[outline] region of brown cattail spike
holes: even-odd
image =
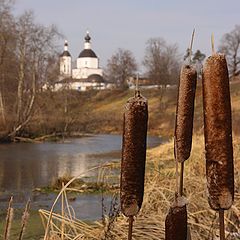
[[[206,171],[208,191],[209,195],[208,196],[209,203],[212,209],[217,210],[230,208],[233,202],[234,196],[234,184],[233,161],[232,132],[231,113],[231,109],[229,85],[229,78],[226,59],[224,55],[220,54],[215,54],[209,57],[206,61],[203,68],[203,100],[204,122],[205,149],[206,159]]]
[[[181,70],[179,85],[178,96],[178,100],[176,113],[175,134],[175,157],[178,162],[183,162],[189,158],[191,150],[192,142],[193,119],[194,113],[194,105],[195,95],[196,89],[197,75],[196,69],[192,66],[188,65],[184,65]]]
[[[186,206],[187,202],[185,198],[184,197],[180,197],[176,199],[176,201],[170,208],[165,221],[165,240],[186,240],[187,238],[187,231],[188,233],[187,224],[187,210]]]
[[[124,116],[123,137],[121,169],[121,182],[120,187],[121,209],[124,215],[128,217],[136,216],[140,209],[142,204],[144,189],[145,162],[146,160],[146,142],[147,132],[148,110],[147,100],[139,94],[139,95],[129,99],[125,107]]]

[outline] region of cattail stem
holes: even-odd
[[[135,88],[135,96],[139,96],[140,95],[139,86],[139,75],[138,73],[136,77]]]
[[[195,29],[193,29],[192,36],[191,35],[191,40],[189,50],[189,64],[191,64],[192,49],[193,45],[194,37],[195,33]]]
[[[224,211],[225,210],[221,209],[219,211],[219,218],[220,232],[220,240],[225,240],[225,231],[224,216]]]
[[[133,216],[131,216],[129,217],[129,221],[128,236],[128,240],[132,240],[132,235],[133,223],[134,219]]]
[[[174,136],[174,147],[175,163],[175,172],[176,188],[176,198],[178,197],[179,193],[179,179],[178,164],[178,159],[177,152],[176,143],[176,139]]]
[[[179,194],[179,177],[178,166],[178,162],[179,161],[175,160],[176,166],[175,164],[176,170],[175,174],[176,184],[176,198]]]
[[[61,240],[64,240],[64,221],[63,221],[65,213],[64,215],[64,194],[62,194],[61,205],[61,212],[62,216],[61,229]],[[62,190],[64,187],[64,182],[62,182]]]
[[[212,32],[211,39],[212,53],[212,55],[215,54],[215,50],[214,39],[214,35]]]
[[[183,187],[184,183],[183,185],[184,181],[184,162],[181,163],[180,172],[180,177],[179,192],[180,196],[184,195],[183,194]]]

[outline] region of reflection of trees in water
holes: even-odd
[[[31,189],[35,187],[46,186],[53,182],[56,178],[61,177],[66,175],[71,176],[76,176],[90,168],[93,166],[99,165],[97,164],[98,159],[90,159],[88,155],[83,153],[81,154],[64,154],[56,152],[44,152],[40,149],[32,148],[33,145],[29,144],[19,144],[19,147],[9,146],[9,151],[5,150],[2,154],[2,160],[0,163],[0,188],[3,190],[10,190],[21,191],[24,189]],[[91,176],[97,174],[93,172],[87,175]],[[13,153],[11,150],[12,147]]]
[[[50,162],[45,154],[44,156],[41,151],[36,149],[30,144],[19,144],[17,145],[10,145],[2,152],[1,156],[2,158],[1,163],[0,186],[2,190],[14,190],[21,191],[25,189],[29,189],[33,188],[37,186],[47,185],[51,180],[52,176],[57,176],[57,161],[55,157],[52,157]]]
[[[61,156],[59,156],[58,161],[58,168],[57,177],[68,176],[72,176],[70,177],[77,176],[81,173],[86,171],[88,169],[89,163],[88,159],[87,154],[81,153],[80,154],[74,155],[68,155],[68,154]]]
[[[116,161],[120,160],[120,153],[119,155],[121,138],[120,136],[102,135],[96,135],[98,136],[76,139],[71,139],[71,142],[62,144],[58,143],[30,144],[23,143],[4,145],[0,145],[1,158],[0,163],[0,190],[15,191],[31,191],[33,188],[46,186],[53,182],[56,178],[68,175],[70,177],[78,176],[80,173],[85,172],[92,167],[100,165],[106,162]],[[83,180],[95,181],[100,173],[97,169],[96,171],[88,172],[85,177],[89,177]],[[149,138],[150,145],[154,146],[157,140],[154,138]]]

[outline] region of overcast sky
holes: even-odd
[[[15,10],[16,16],[22,13],[26,10],[34,10],[36,21],[45,25],[55,24],[64,35],[69,42],[69,49],[74,59],[78,56],[83,47],[84,37],[87,29],[89,29],[92,40],[92,45],[93,49],[100,58],[100,65],[104,67],[107,61],[118,48],[124,48],[132,51],[138,63],[141,64],[145,52],[146,42],[149,38],[158,37],[163,37],[168,43],[178,43],[180,53],[184,54],[186,48],[188,47],[192,30],[196,28],[195,40],[193,50],[199,49],[207,55],[210,53],[210,38],[212,31],[215,36],[216,45],[218,45],[221,37],[223,34],[232,30],[236,24],[240,24],[240,0],[168,0],[166,1],[160,0],[62,0],[16,0]],[[61,50],[61,41],[59,43]]]

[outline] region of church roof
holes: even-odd
[[[69,51],[63,51],[63,53],[59,56],[62,57],[67,56],[71,57],[71,53],[70,55]]]
[[[79,55],[79,58],[89,57],[92,58],[97,58],[97,56],[93,50],[89,49],[85,49],[82,51],[81,52]]]

